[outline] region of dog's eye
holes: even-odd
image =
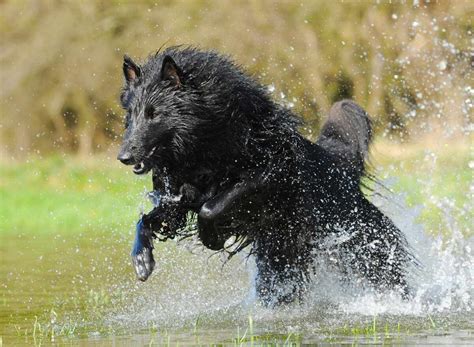
[[[145,108],[144,115],[146,119],[153,119],[155,115],[155,110],[153,106],[149,105],[148,104]]]

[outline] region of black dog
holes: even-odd
[[[162,201],[148,214],[143,216],[137,226],[137,237],[132,255],[138,278],[145,281],[153,270],[152,240],[159,233],[163,239],[177,237],[177,231],[185,225],[187,211],[198,213],[198,233],[203,245],[213,250],[225,250],[229,238],[234,237],[234,254],[248,245],[255,256],[258,273],[256,286],[259,299],[267,305],[291,302],[303,294],[317,254],[328,256],[343,274],[351,274],[381,289],[398,289],[406,295],[408,289],[405,277],[406,266],[411,260],[404,237],[393,223],[366,199],[360,188],[371,136],[371,125],[367,113],[349,99],[334,104],[316,144],[307,140],[297,131],[300,121],[290,110],[272,101],[266,89],[246,74],[228,58],[211,51],[174,47],[150,57],[141,67],[125,56],[123,67],[126,82],[121,97],[122,105],[127,112],[124,138],[118,158],[123,164],[134,165],[134,173],[142,174],[152,170],[154,189],[162,195]]]

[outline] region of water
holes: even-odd
[[[2,276],[0,322],[2,339],[5,345],[60,344],[175,344],[184,345],[222,343],[226,344],[295,343],[325,343],[376,344],[380,343],[474,345],[473,281],[474,275],[473,239],[464,237],[454,228],[448,242],[425,235],[422,227],[415,223],[417,211],[403,207],[403,199],[376,202],[391,214],[397,224],[404,230],[422,265],[420,269],[414,269],[410,280],[415,294],[413,299],[407,302],[392,294],[381,295],[355,287],[346,288],[339,284],[337,276],[322,268],[317,272],[307,303],[273,310],[262,308],[254,300],[251,286],[254,273],[252,260],[236,257],[224,264],[220,256],[204,250],[191,241],[178,244],[172,242],[160,243],[155,251],[157,268],[153,276],[144,284],[135,280],[129,256],[133,233],[96,233],[48,235],[7,234],[2,236],[0,272]]]

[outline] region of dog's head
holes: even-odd
[[[153,60],[153,64],[147,64],[142,67],[134,62],[130,57],[124,56],[123,71],[125,79],[125,85],[120,99],[123,107],[126,111],[124,138],[117,159],[127,165],[134,165],[133,171],[137,174],[145,174],[153,167],[155,162],[170,156],[176,156],[187,149],[183,139],[192,138],[192,131],[195,121],[192,108],[194,104],[191,99],[193,94],[183,90],[183,72],[170,55],[164,55]]]

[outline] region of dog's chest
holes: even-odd
[[[219,173],[215,171],[208,168],[198,167],[200,168],[195,168],[184,171],[180,174],[183,183],[187,183],[197,188],[201,191],[205,191],[209,189],[209,187],[214,186],[220,181],[219,177]]]

